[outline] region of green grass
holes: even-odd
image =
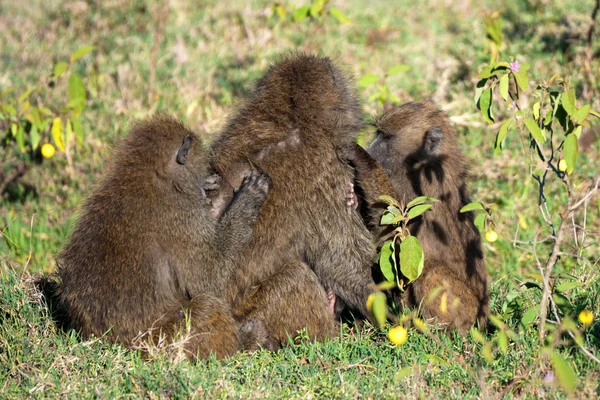
[[[79,46],[96,45],[96,51],[75,64],[78,72],[86,75],[97,69],[101,85],[89,100],[83,115],[84,145],[70,151],[69,158],[61,154],[33,166],[0,202],[0,398],[45,397],[209,397],[376,398],[568,397],[552,379],[552,364],[541,350],[535,326],[520,327],[522,313],[540,300],[539,290],[523,285],[538,270],[531,256],[510,243],[521,215],[529,226],[519,231],[520,240],[531,240],[539,229],[542,235],[548,234],[537,208],[537,185],[530,177],[515,133],[507,139],[507,149],[494,157],[492,145],[497,127],[487,128],[472,99],[480,66],[487,61],[483,14],[496,9],[496,2],[464,0],[455,2],[371,1],[342,0],[332,1],[352,22],[343,26],[330,19],[322,25],[269,19],[267,1],[171,2],[157,55],[154,97],[148,98],[152,51],[159,12],[153,2],[119,0],[110,2],[4,2],[0,4],[0,92],[9,86],[21,93],[31,86],[47,84],[54,62],[67,59]],[[279,54],[298,49],[330,55],[357,78],[368,73],[381,75],[397,64],[408,64],[411,70],[389,77],[386,82],[402,102],[433,97],[453,118],[471,167],[469,178],[474,198],[494,207],[494,220],[499,231],[508,236],[484,247],[491,283],[491,308],[517,333],[504,353],[495,348],[493,363],[483,358],[481,345],[472,338],[434,333],[431,337],[412,329],[407,344],[393,348],[380,330],[344,327],[342,338],[332,342],[289,346],[277,353],[240,354],[225,361],[207,360],[191,364],[171,351],[153,352],[149,356],[98,340],[83,341],[56,328],[32,282],[32,276],[54,271],[56,254],[69,233],[79,205],[103,170],[103,160],[110,156],[112,144],[126,132],[128,121],[162,110],[178,116],[210,142],[237,101],[250,91],[255,81]],[[596,82],[590,82],[584,73],[584,41],[578,38],[586,32],[594,1],[522,1],[503,3],[505,46],[502,54],[532,65],[532,80],[546,79],[556,73],[569,78],[581,101],[600,111],[597,36],[593,46],[596,56],[591,66]],[[565,292],[561,314],[575,318],[582,308],[600,314],[600,276],[599,272],[600,198],[597,194],[588,204],[589,247],[584,254],[591,264],[579,264],[564,256],[555,271],[570,274],[583,285]],[[580,384],[571,396],[596,399],[600,394],[600,365],[588,357],[566,336],[555,345],[576,373]],[[599,142],[580,155],[576,179],[583,181],[598,175]],[[584,346],[597,355],[600,351],[600,325],[597,321],[583,334]],[[565,193],[559,184],[552,183],[546,188],[552,213],[561,211]],[[382,107],[367,100],[375,88],[358,88],[366,115],[379,113]],[[65,104],[66,85],[59,83],[47,100],[50,104]],[[14,154],[0,146],[0,165],[5,169],[14,164]],[[406,367],[411,369],[407,377],[395,379],[397,372]],[[542,257],[549,249],[539,245],[538,252]],[[559,284],[571,279],[562,275]]]

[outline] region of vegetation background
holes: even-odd
[[[356,398],[435,398],[460,397],[599,398],[600,365],[592,358],[600,353],[600,325],[597,319],[580,333],[589,357],[569,338],[556,337],[553,343],[574,376],[570,385],[544,350],[549,344],[539,341],[534,320],[523,324],[523,314],[540,301],[534,274],[539,272],[531,254],[516,247],[511,238],[533,238],[542,223],[537,203],[537,183],[531,178],[517,135],[508,136],[506,149],[494,155],[495,134],[509,110],[495,109],[497,123],[489,127],[472,100],[481,66],[489,61],[485,17],[498,10],[504,36],[500,57],[530,64],[530,86],[555,74],[565,77],[576,90],[578,100],[600,111],[598,33],[588,40],[595,0],[435,1],[382,1],[334,0],[303,20],[299,7],[315,4],[300,0],[295,4],[263,0],[211,1],[172,0],[165,3],[138,0],[84,1],[0,1],[0,94],[0,106],[16,103],[17,114],[26,101],[46,107],[52,116],[61,115],[65,132],[76,131],[76,139],[59,146],[46,125],[39,142],[58,146],[55,156],[43,159],[39,151],[18,151],[7,107],[0,112],[0,169],[0,398],[45,397],[115,397]],[[304,341],[275,353],[240,354],[228,360],[190,363],[175,348],[150,352],[150,356],[97,340],[83,341],[56,328],[33,284],[34,276],[55,270],[55,256],[71,229],[79,205],[99,175],[115,141],[125,134],[128,122],[160,110],[174,114],[209,142],[235,104],[252,89],[255,81],[278,56],[294,49],[331,56],[356,78],[365,113],[375,115],[393,103],[432,98],[451,115],[471,167],[469,179],[474,199],[490,207],[500,240],[484,244],[491,281],[491,309],[511,333],[507,343],[493,347],[491,356],[482,353],[484,345],[472,335],[423,334],[411,328],[406,344],[395,347],[388,342],[385,330],[344,327],[343,339],[315,345]],[[589,237],[584,262],[559,262],[555,283],[568,283],[560,293],[562,315],[576,319],[581,309],[600,314],[599,233],[600,196],[594,195],[587,206]],[[597,119],[591,119],[592,126],[582,136],[576,175],[583,182],[597,176],[600,145]],[[547,187],[549,208],[562,201],[559,185]],[[67,84],[67,76],[82,76],[83,101],[77,100],[77,84]],[[55,79],[59,62],[67,62],[68,73]],[[95,47],[75,61],[74,52],[86,46]],[[360,140],[366,144],[373,133],[366,130]],[[484,341],[494,341],[494,332],[485,334]]]

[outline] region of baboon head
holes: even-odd
[[[270,68],[263,78],[259,81],[253,97],[265,97],[266,101],[271,103],[272,110],[279,112],[284,111],[284,115],[289,116],[290,122],[298,128],[305,129],[315,133],[322,131],[327,134],[335,133],[336,137],[329,139],[338,143],[342,141],[351,143],[362,124],[360,105],[357,98],[353,92],[349,79],[333,64],[329,58],[295,53],[288,56]]]
[[[429,184],[443,186],[448,180],[453,181],[461,178],[461,174],[464,170],[456,133],[444,112],[438,109],[433,102],[412,103],[412,102],[389,110],[376,119],[377,136],[367,149],[370,155],[377,160],[391,177],[408,176],[415,191],[418,195],[424,194],[422,184]]]
[[[131,132],[115,156],[116,162],[112,163],[121,169],[121,173],[108,174],[109,176],[118,177],[125,179],[136,188],[146,192],[153,187],[162,190],[167,189],[166,194],[170,189],[177,192],[197,196],[206,197],[202,185],[203,180],[208,174],[208,159],[205,155],[201,139],[172,117],[165,115],[158,115],[147,120],[135,123],[132,127]],[[137,188],[141,184],[147,186]]]

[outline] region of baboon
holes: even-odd
[[[104,335],[110,341],[131,345],[140,333],[148,332],[155,337],[162,335],[170,337],[189,320],[192,335],[184,348],[189,355],[203,358],[213,353],[219,358],[229,355],[245,345],[269,340],[259,321],[250,321],[242,327],[234,320],[223,293],[227,278],[224,274],[238,252],[251,237],[252,227],[269,189],[270,179],[258,171],[246,172],[239,189],[228,208],[221,201],[217,207],[207,198],[206,191],[218,189],[218,177],[210,174],[209,161],[199,137],[168,115],[158,115],[150,119],[134,124],[130,133],[116,150],[103,178],[83,206],[73,232],[57,258],[58,302],[67,319],[67,326],[80,332],[84,338]]]
[[[356,149],[353,162],[357,168],[358,184],[363,192],[363,199],[375,209],[379,193],[392,195],[405,204],[416,197],[426,195],[440,200],[432,208],[409,225],[410,232],[418,238],[423,248],[425,259],[423,273],[402,296],[403,303],[409,306],[421,305],[421,311],[426,318],[435,317],[437,321],[449,328],[464,332],[478,321],[480,327],[486,327],[489,308],[487,277],[479,233],[474,225],[472,213],[458,212],[469,200],[466,183],[466,169],[463,155],[459,147],[456,133],[445,114],[432,102],[406,104],[389,110],[376,119],[377,136],[366,149],[367,155],[360,149]],[[382,211],[381,206],[367,216],[372,227],[378,224]],[[375,161],[379,163],[390,179],[384,175]],[[380,235],[383,228],[374,228]],[[375,160],[369,160],[369,154]],[[394,188],[389,187],[390,180]]]
[[[317,339],[337,336],[339,331],[330,306],[332,296],[336,297],[335,310],[339,311],[345,305],[367,317],[366,301],[370,292],[372,258],[375,248],[371,235],[358,212],[346,206],[346,197],[353,180],[353,170],[342,158],[342,154],[353,146],[354,140],[363,123],[359,104],[346,77],[328,58],[293,53],[271,67],[259,81],[255,90],[230,119],[213,145],[213,164],[217,172],[234,187],[239,182],[240,172],[249,164],[257,166],[272,178],[271,190],[260,211],[252,239],[237,266],[229,296],[236,318],[242,320],[250,316],[264,320],[274,339],[283,343],[298,330],[306,327],[310,336]],[[285,142],[277,152],[264,153],[263,148]]]

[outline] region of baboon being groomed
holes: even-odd
[[[489,307],[487,272],[483,257],[479,232],[474,225],[472,213],[460,213],[460,209],[469,202],[464,157],[459,147],[457,135],[446,115],[432,102],[406,104],[389,110],[376,119],[377,136],[366,150],[383,168],[394,186],[395,192],[390,194],[388,177],[382,176],[379,166],[361,156],[355,156],[359,184],[366,193],[367,201],[371,203],[377,202],[377,195],[373,195],[373,191],[394,196],[405,204],[418,196],[429,196],[440,200],[432,208],[409,225],[410,232],[418,238],[423,248],[425,259],[423,274],[409,286],[401,300],[408,306],[420,306],[425,317],[434,317],[442,325],[464,332],[477,322],[481,328],[486,326]],[[373,212],[369,218],[379,218],[381,213]],[[375,226],[379,221],[370,220],[370,225]]]
[[[209,161],[199,137],[171,117],[160,115],[134,124],[129,135],[118,147],[104,177],[84,204],[73,232],[57,258],[58,270],[58,303],[67,320],[67,326],[80,332],[84,338],[104,335],[110,341],[131,345],[135,338],[148,331],[154,337],[161,335],[170,338],[189,321],[192,333],[185,345],[188,355],[203,358],[213,353],[219,358],[232,354],[244,344],[251,345],[263,341],[260,321],[250,321],[242,328],[233,318],[223,294],[227,278],[225,274],[238,252],[250,238],[260,207],[268,192],[270,181],[267,175],[254,171],[245,173],[241,186],[228,207],[216,210],[206,194],[207,189],[215,189],[218,184],[216,177],[209,173]]]
[[[340,156],[351,147],[362,123],[360,107],[347,78],[328,58],[297,54],[292,54],[271,67],[244,104],[232,116],[213,145],[213,164],[220,175],[234,186],[240,181],[240,169],[256,164],[272,178],[271,190],[261,209],[251,241],[244,252],[236,269],[230,296],[236,317],[243,319],[249,316],[264,320],[275,340],[284,343],[300,329],[307,328],[310,337],[320,339],[339,335],[338,327],[330,306],[330,294],[336,295],[336,310],[340,310],[344,304],[366,316],[366,301],[370,291],[372,258],[375,248],[372,238],[359,213],[345,205],[348,192],[353,180],[353,171]],[[281,142],[279,151],[266,153],[262,150]]]

